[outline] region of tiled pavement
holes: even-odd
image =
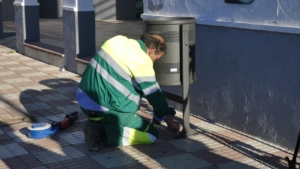
[[[197,134],[183,139],[173,139],[171,133],[166,130],[166,125],[157,126],[161,136],[157,143],[150,145],[143,145],[123,147],[108,147],[98,152],[89,152],[83,142],[83,133],[81,129],[81,122],[85,120],[85,116],[81,114],[80,120],[72,126],[55,134],[51,137],[43,139],[31,139],[26,136],[27,128],[31,123],[26,121],[26,116],[31,116],[45,123],[48,119],[57,120],[62,119],[67,112],[80,111],[74,97],[81,76],[67,71],[61,72],[58,68],[27,57],[14,52],[14,36],[9,36],[0,42],[0,86],[0,169],[10,168],[17,169],[78,168],[151,168],[190,169],[194,168],[211,169],[241,169],[264,168],[287,168],[287,163],[284,159],[287,155],[291,158],[293,152],[251,136],[217,124],[213,124],[199,117],[191,115],[190,119],[192,128]],[[151,107],[144,100],[139,114],[148,119],[151,119]],[[60,35],[56,37],[51,32],[48,36],[48,42],[59,40]],[[112,34],[117,32],[107,28],[104,23],[102,29],[108,31]],[[4,30],[9,32],[13,30],[9,27],[11,23],[7,23]],[[56,21],[44,23],[55,27]],[[178,112],[177,119],[181,121],[182,114]],[[41,23],[41,30],[48,28]],[[131,36],[137,36],[138,30]],[[47,35],[47,30],[41,36]],[[142,26],[138,22],[137,27]]]

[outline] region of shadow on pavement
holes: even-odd
[[[239,168],[247,169],[258,168],[261,166],[272,168],[286,168],[286,163],[280,154],[267,152],[259,146],[254,147],[239,139],[247,138],[239,133],[235,133],[242,136],[236,139],[223,133],[215,132],[209,128],[204,128],[191,124],[191,126],[196,132],[196,134],[187,138],[179,139],[173,139],[172,133],[168,131],[165,125],[157,126],[160,134],[160,138],[157,143],[150,145],[141,145],[122,147],[108,147],[98,152],[92,152],[88,150],[84,143],[84,137],[81,126],[79,122],[65,130],[58,131],[57,133],[50,137],[42,139],[31,139],[26,136],[26,128],[33,123],[20,121],[10,124],[8,123],[0,128],[1,143],[0,147],[2,155],[1,159],[8,168],[29,168],[45,166],[48,168],[57,168],[61,167],[70,168],[148,168],[151,166],[158,168],[203,168],[207,167],[218,168]],[[22,91],[19,97],[22,106],[16,106],[15,103],[0,96],[1,101],[9,106],[12,113],[15,109],[15,116],[18,112],[34,118],[40,122],[48,122],[48,119],[55,120],[59,120],[63,118],[65,114],[73,112],[79,109],[75,99],[78,82],[71,79],[63,78],[44,80],[39,82],[45,87],[39,90],[31,89]],[[142,112],[138,113],[148,120],[152,117],[151,113],[147,114]],[[146,107],[148,103],[142,102],[142,106],[147,110],[151,111],[151,107]],[[249,163],[241,162],[245,158],[251,158]],[[83,113],[79,120],[85,120]],[[182,123],[181,117],[176,119]],[[250,163],[255,164],[256,166],[251,166]],[[209,122],[202,119],[205,122]]]
[[[50,137],[39,139],[27,138],[28,129],[26,128],[33,123],[20,121],[0,127],[0,144],[1,155],[0,168],[23,168],[25,169],[38,167],[55,168],[63,167],[64,168],[86,168],[84,167],[93,168],[101,168],[98,163],[88,157],[83,153],[75,148],[73,144],[78,144],[82,143],[82,135],[80,123],[77,123],[66,129],[58,132]],[[73,109],[69,108],[66,112],[59,108],[69,105],[76,105],[73,101],[72,97],[67,97],[74,94],[70,88],[77,86],[77,82],[69,79],[52,79],[54,80],[41,81],[41,84],[47,85],[48,89],[37,90],[31,89],[23,91],[20,95],[20,99],[23,109],[12,102],[10,102],[2,98],[0,99],[5,102],[13,109],[15,109],[15,116],[19,112],[27,116],[31,116],[40,122],[48,122],[48,118],[53,118],[53,120],[61,120],[60,116],[66,116],[64,115]],[[52,103],[57,103],[57,105],[53,107],[47,104],[48,100],[50,105]],[[56,87],[52,86],[52,83],[57,83]]]
[[[221,144],[225,145],[225,148],[218,149],[214,150],[204,150],[207,152],[198,152],[192,154],[214,164],[222,163],[232,161],[237,164],[242,158],[247,157],[270,168],[286,169],[288,166],[285,156],[292,157],[293,154],[266,142],[240,132],[239,132],[227,127],[225,127],[215,123],[211,123],[209,120],[200,118],[205,121],[225,131],[219,131],[209,130],[208,128],[204,128],[191,124],[191,128],[195,130],[199,134],[201,134]],[[234,152],[232,151],[238,152],[234,154],[236,155],[229,156]],[[178,121],[182,121],[182,119],[178,119]],[[300,163],[297,163],[298,167]],[[240,167],[240,164],[236,165]]]

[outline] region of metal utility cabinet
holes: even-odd
[[[182,97],[172,94],[173,93],[164,92],[167,99],[183,104],[183,130],[180,137],[184,137],[193,134],[190,128],[189,117],[190,106],[189,97],[189,85],[196,81],[195,74],[195,23],[196,19],[187,17],[160,17],[156,18],[150,18],[144,19],[144,32],[150,33],[154,33],[158,34],[163,37],[166,43],[167,47],[167,51],[165,55],[160,59],[154,62],[154,68],[156,75],[156,79],[161,86],[178,85],[182,85]]]

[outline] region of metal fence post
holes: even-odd
[[[39,3],[35,0],[16,0],[14,1],[15,11],[15,18],[16,38],[16,42],[17,52],[24,54],[25,52],[23,43],[30,42],[36,42],[40,41],[39,17]]]
[[[77,64],[75,59],[78,58],[90,57],[94,55],[96,42],[95,41],[95,13],[93,4],[93,0],[63,0],[63,20],[64,42],[65,48],[64,55],[65,59],[64,68],[70,71],[75,72],[77,71]]]

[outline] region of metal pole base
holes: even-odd
[[[293,160],[291,160],[287,157],[284,159],[286,159],[288,163],[289,169],[296,169],[296,162],[293,158]]]
[[[294,152],[293,158],[291,161],[288,157],[284,158],[286,159],[288,163],[289,169],[296,169],[296,160],[297,158],[300,145],[300,132],[299,132],[297,141],[296,146]]]
[[[184,131],[184,130],[180,132],[177,136],[174,137],[175,139],[186,138],[189,136],[194,135],[196,132],[195,131],[190,129],[190,131],[188,132]]]
[[[184,127],[183,130],[179,132],[179,134],[174,137],[176,139],[185,138],[189,136],[194,135],[196,132],[193,130],[189,128],[187,131]],[[157,125],[157,126],[161,125],[161,122],[157,121],[156,119],[152,118],[150,122],[151,125]]]

